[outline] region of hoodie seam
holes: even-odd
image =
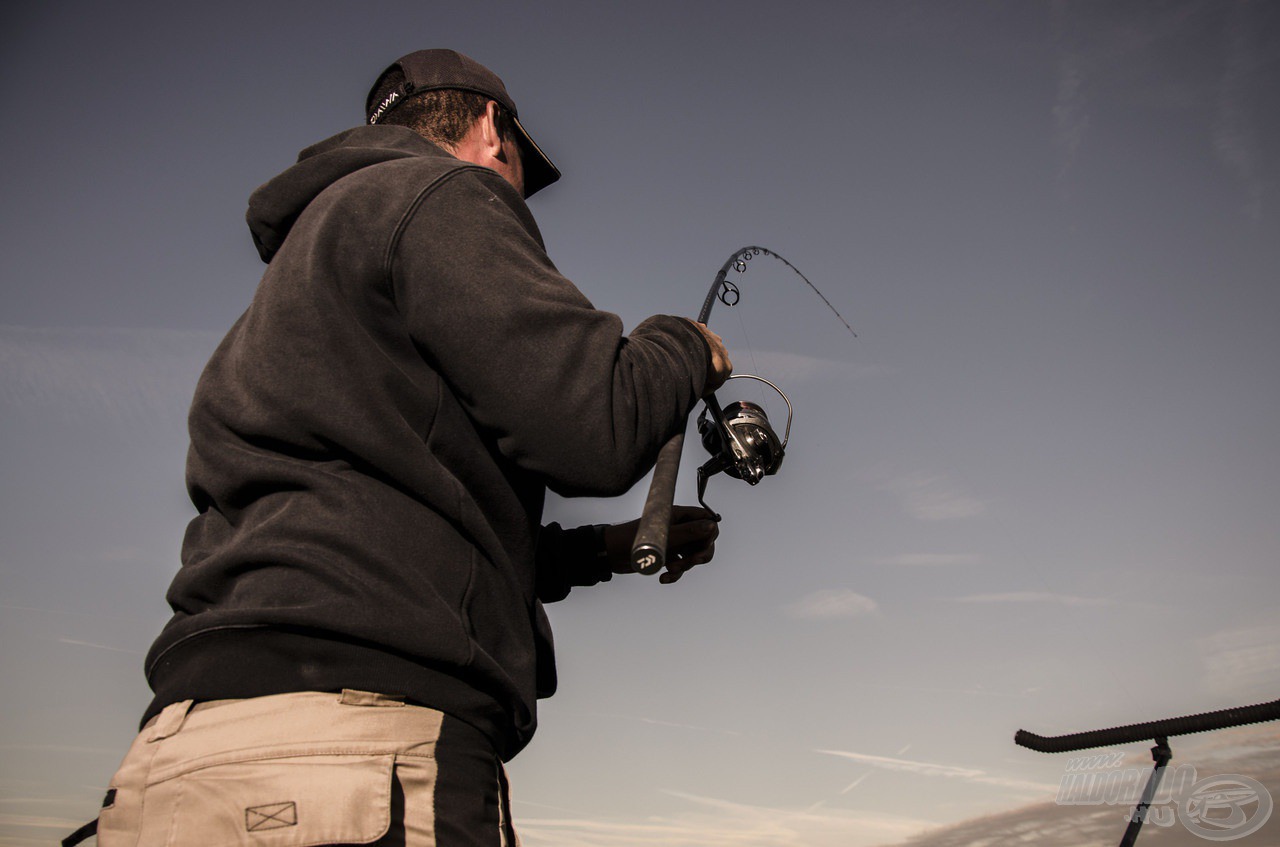
[[[460,174],[471,172],[492,173],[489,169],[473,165],[464,165],[450,170],[434,179],[414,196],[398,220],[388,240],[382,262],[383,280],[387,295],[393,306],[398,309],[393,276],[393,261],[404,232],[422,204],[439,187]]]

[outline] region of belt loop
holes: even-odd
[[[185,700],[171,704],[163,709],[152,726],[147,741],[151,743],[167,738],[177,733],[181,728],[193,704],[194,700]]]
[[[403,707],[407,704],[405,695],[392,695],[349,689],[343,689],[339,698],[339,704],[344,705],[384,707]]]

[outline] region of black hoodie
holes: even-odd
[[[298,163],[253,193],[247,219],[267,270],[250,306],[219,346],[199,381],[190,414],[189,493],[199,513],[186,531],[181,567],[167,595],[175,613],[146,658],[148,679],[156,693],[148,718],[170,702],[350,688],[396,693],[467,720],[489,735],[503,758],[514,756],[534,732],[537,696],[549,696],[556,687],[550,633],[541,604],[605,577],[588,532],[539,526],[546,488],[565,495],[613,496],[628,490],[651,466],[662,443],[679,428],[706,385],[710,354],[698,330],[682,318],[654,316],[624,337],[619,317],[596,309],[549,261],[536,225],[518,192],[492,170],[459,161],[405,128],[355,128],[301,152]]]

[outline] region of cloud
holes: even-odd
[[[64,638],[58,638],[59,643],[77,646],[81,646],[110,651],[138,655],[145,655],[144,651],[137,651],[101,644]]]
[[[67,745],[41,744],[31,744],[27,745],[0,745],[0,751],[20,751],[49,753],[90,754],[118,756],[122,753],[118,748],[101,748]]]
[[[815,591],[784,607],[787,614],[792,617],[809,620],[823,620],[873,615],[878,612],[878,604],[872,599],[847,589],[836,588]]]
[[[1226,28],[1226,55],[1217,95],[1216,112],[1212,127],[1212,141],[1215,154],[1224,167],[1243,183],[1248,194],[1246,213],[1254,225],[1260,220],[1262,213],[1262,182],[1259,178],[1259,141],[1249,105],[1249,97],[1259,62],[1254,38],[1257,21],[1249,21],[1249,4],[1237,2],[1230,6]]]
[[[1203,666],[1203,680],[1207,690],[1232,692],[1241,697],[1275,697],[1275,680],[1280,677],[1280,625],[1266,624],[1227,630],[1199,639],[1197,643]]]
[[[220,338],[217,333],[158,329],[50,328],[0,326],[0,406],[41,417],[98,424],[105,420],[130,426],[179,423],[183,420],[201,368]]]
[[[1105,108],[1107,95],[1114,97],[1117,82],[1123,81],[1131,87],[1134,74],[1149,58],[1151,43],[1167,36],[1169,29],[1177,27],[1178,14],[1154,14],[1145,9],[1125,7],[1121,4],[1099,4],[1089,5],[1053,0],[1050,9],[1050,25],[1056,56],[1054,68],[1054,100],[1050,110],[1052,147],[1057,159],[1056,183],[1061,196],[1069,196],[1075,167],[1092,128],[1092,98],[1096,94]]]
[[[597,716],[611,719],[630,720],[657,726],[735,736],[742,736],[741,732],[721,727],[711,727],[689,724],[667,721],[642,716],[613,713],[591,713]]]
[[[748,804],[671,789],[658,789],[663,794],[686,802],[691,807],[673,814],[661,815],[650,814],[641,819],[603,819],[584,816],[536,817],[517,815],[514,821],[523,843],[532,847],[551,845],[558,847],[647,847],[651,845],[680,845],[684,847],[868,847],[920,833],[928,824],[924,821],[870,811],[823,808],[821,803],[793,809]]]
[[[1114,600],[1107,598],[1090,598],[1046,592],[1007,592],[1005,593],[982,594],[953,598],[952,602],[982,604],[1007,604],[1048,603],[1074,607],[1083,606],[1097,606],[1114,604]]]
[[[973,847],[979,845],[1034,844],[1044,847],[1075,847],[1082,844],[1115,844],[1127,828],[1125,817],[1131,810],[1129,806],[1067,806],[1049,802],[1035,802],[1005,811],[935,828],[900,843],[902,847]],[[1227,730],[1207,736],[1189,736],[1172,739],[1176,761],[1194,761],[1199,776],[1233,773],[1249,775],[1263,783],[1273,797],[1280,796],[1280,734],[1264,725]],[[1150,832],[1144,827],[1140,841],[1150,838],[1169,847],[1195,847],[1207,843],[1180,825]],[[1215,738],[1228,744],[1225,755],[1205,755],[1215,747],[1212,743],[1197,748],[1199,740]],[[1143,757],[1141,764],[1145,772],[1150,766],[1150,757]],[[1252,839],[1239,841],[1243,845],[1251,843]]]
[[[1052,145],[1057,165],[1056,179],[1060,193],[1068,197],[1078,162],[1094,134],[1095,120],[1108,122],[1107,130],[1114,130],[1118,116],[1134,114],[1134,110],[1176,110],[1196,121],[1211,113],[1210,137],[1218,160],[1249,190],[1248,215],[1256,222],[1261,213],[1262,180],[1259,173],[1262,148],[1253,118],[1259,109],[1270,105],[1260,71],[1270,57],[1259,34],[1267,31],[1261,16],[1269,5],[1236,0],[1230,4],[1185,0],[1163,4],[1083,3],[1053,0],[1050,10],[1051,39],[1055,50],[1053,103],[1050,112]],[[1221,72],[1215,86],[1199,56],[1206,53],[1210,61],[1221,60]],[[1225,39],[1218,54],[1206,52],[1220,32]]]
[[[101,612],[90,611],[34,607],[0,602],[0,609],[23,613],[31,613],[42,616],[49,615],[67,615],[77,617],[86,617],[106,620],[129,621],[138,621],[136,616],[102,614]]]
[[[970,495],[943,475],[930,475],[922,473],[911,473],[885,483],[884,488],[897,495],[901,503],[908,513],[919,520],[930,521],[955,520],[979,516],[986,511],[986,504]]]
[[[850,759],[865,764],[884,769],[930,776],[973,778],[984,775],[981,770],[957,767],[846,751],[818,749],[814,752]]]
[[[62,818],[4,813],[0,813],[0,826],[33,829],[47,829],[60,830],[67,834],[85,822],[77,820]]]
[[[1059,58],[1056,70],[1056,98],[1052,108],[1053,134],[1053,144],[1058,156],[1058,171],[1056,177],[1060,190],[1065,192],[1072,169],[1084,143],[1090,123],[1084,91],[1085,75],[1083,57],[1072,53],[1063,53]],[[1054,5],[1055,17],[1062,6],[1060,2]]]
[[[529,847],[651,847],[678,845],[682,847],[869,847],[910,836],[925,829],[927,822],[873,812],[839,809],[788,809],[744,804],[665,789],[664,794],[686,801],[694,807],[673,816],[649,816],[641,820],[603,820],[583,817],[545,818],[515,817],[515,823],[522,842]]]
[[[978,684],[967,687],[956,687],[905,685],[899,685],[859,680],[857,684],[862,687],[884,690],[909,692],[913,692],[929,695],[953,695],[976,696],[1008,698],[1020,698],[1039,690],[1034,688],[1026,689],[1017,692],[994,690],[989,690]]]
[[[983,561],[983,557],[972,554],[929,554],[902,554],[895,556],[878,559],[877,563],[887,565],[915,567],[920,566],[955,566],[979,564]]]
[[[1033,792],[1038,794],[1056,792],[1058,786],[990,775],[983,770],[890,757],[865,754],[847,751],[818,749],[814,752],[852,760],[876,768],[931,777],[959,779],[969,782],[992,785],[999,787]]]

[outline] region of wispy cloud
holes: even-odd
[[[66,753],[78,755],[85,754],[95,754],[117,756],[122,752],[116,748],[101,748],[66,745],[38,744],[36,745],[0,745],[0,751],[20,751],[50,753]]]
[[[945,475],[915,472],[890,480],[883,487],[895,494],[908,513],[920,520],[929,521],[957,520],[979,516],[986,511],[986,504],[969,494]]]
[[[1012,811],[989,815],[928,831],[903,843],[902,847],[972,847],[978,845],[1033,844],[1043,847],[1076,847],[1080,845],[1098,845],[1114,843],[1123,831],[1125,811],[1117,807],[1063,806],[1049,801],[1022,806]]]
[[[1044,847],[1075,847],[1082,844],[1114,844],[1125,831],[1125,815],[1131,810],[1125,806],[1067,806],[1049,802],[1036,802],[1004,811],[933,829],[903,842],[901,847],[972,847],[978,845],[1034,844]],[[1273,796],[1280,796],[1280,736],[1266,726],[1244,727],[1207,736],[1185,736],[1175,746],[1175,752],[1196,746],[1196,739],[1231,738],[1230,756],[1195,755],[1195,764],[1200,775],[1231,773],[1247,774],[1263,783]],[[1192,847],[1205,841],[1181,827],[1152,831],[1150,835],[1158,843]],[[1144,771],[1151,763],[1145,755],[1140,761]],[[1141,839],[1149,837],[1145,828]]]
[[[137,655],[146,655],[143,651],[132,650],[101,644],[65,638],[58,638],[59,643],[76,646],[80,646],[115,652]]]
[[[1198,645],[1203,667],[1203,679],[1207,689],[1232,692],[1241,697],[1274,698],[1275,682],[1280,676],[1280,624],[1264,624],[1256,626],[1243,627],[1222,631],[1200,639]]]
[[[144,620],[141,616],[108,615],[93,611],[61,609],[52,609],[5,603],[0,602],[0,609],[16,612],[30,613],[36,615],[65,615],[77,617],[84,617],[108,620],[129,621]]]
[[[819,749],[814,752],[854,760],[874,767],[929,776],[938,776],[968,778],[974,778],[984,775],[981,770],[944,765],[897,758],[858,753],[849,751]]]
[[[0,404],[14,410],[72,421],[88,419],[96,423],[107,420],[130,425],[182,422],[200,370],[219,340],[216,333],[154,329],[50,328],[0,326]]]
[[[643,716],[611,713],[612,714],[590,713],[596,716],[616,720],[629,720],[656,726],[734,736],[742,736],[741,732],[721,727],[711,727],[661,720]]]
[[[1212,127],[1213,148],[1218,159],[1245,187],[1248,198],[1245,210],[1251,222],[1256,224],[1262,216],[1263,188],[1259,173],[1261,162],[1258,137],[1249,103],[1249,98],[1259,62],[1255,43],[1256,21],[1250,21],[1250,3],[1236,2],[1230,6],[1225,34],[1227,39],[1224,66],[1217,93],[1216,112]]]
[[[652,845],[688,847],[869,847],[916,834],[926,828],[927,822],[851,810],[791,810],[732,803],[680,792],[666,791],[671,796],[686,800],[697,807],[676,816],[652,816],[641,820],[605,820],[586,818],[515,818],[522,842],[530,847],[648,847]]]
[[[955,695],[1012,698],[1022,698],[1038,689],[1026,689],[1016,692],[993,690],[989,690],[978,684],[967,687],[954,687],[899,685],[861,680],[857,684],[861,687],[883,690],[912,692],[930,695]]]
[[[848,759],[875,768],[925,776],[949,778],[1040,794],[1056,792],[1058,786],[992,775],[982,770],[935,763],[866,754],[848,751],[819,749],[814,752]]]
[[[834,588],[815,591],[784,607],[784,611],[791,617],[809,620],[825,620],[858,617],[877,614],[879,605],[872,599],[845,588]]]
[[[956,554],[916,553],[914,554],[902,554],[878,559],[877,564],[912,567],[946,567],[981,564],[983,557],[973,554]]]
[[[1269,103],[1267,93],[1258,89],[1259,71],[1268,58],[1257,35],[1264,30],[1260,16],[1269,5],[1237,0],[1229,4],[1184,0],[1161,4],[1083,3],[1053,0],[1050,14],[1055,83],[1051,115],[1051,138],[1057,166],[1056,181],[1061,195],[1069,197],[1079,162],[1104,120],[1111,122],[1138,109],[1180,110],[1198,120],[1212,114],[1210,132],[1217,159],[1247,186],[1249,194],[1248,213],[1255,221],[1261,213],[1261,144],[1253,119],[1260,104]],[[1226,37],[1220,53],[1207,56],[1210,63],[1222,59],[1216,86],[1209,77],[1216,68],[1200,59],[1189,60],[1189,50],[1201,51],[1219,31]]]
[[[1063,42],[1067,9],[1066,0],[1055,0],[1051,7],[1054,34],[1058,47],[1055,100],[1052,109],[1052,140],[1058,159],[1057,183],[1060,191],[1067,194],[1070,174],[1086,138],[1090,123],[1085,91],[1086,73],[1086,58]]]
[[[23,829],[60,830],[68,833],[82,825],[83,821],[65,818],[0,813],[0,827],[13,827]]]
[[[1047,592],[1006,592],[1004,593],[980,594],[952,598],[952,602],[979,604],[1020,604],[1043,603],[1077,607],[1082,606],[1095,606],[1112,605],[1114,600],[1107,598],[1092,598]]]

